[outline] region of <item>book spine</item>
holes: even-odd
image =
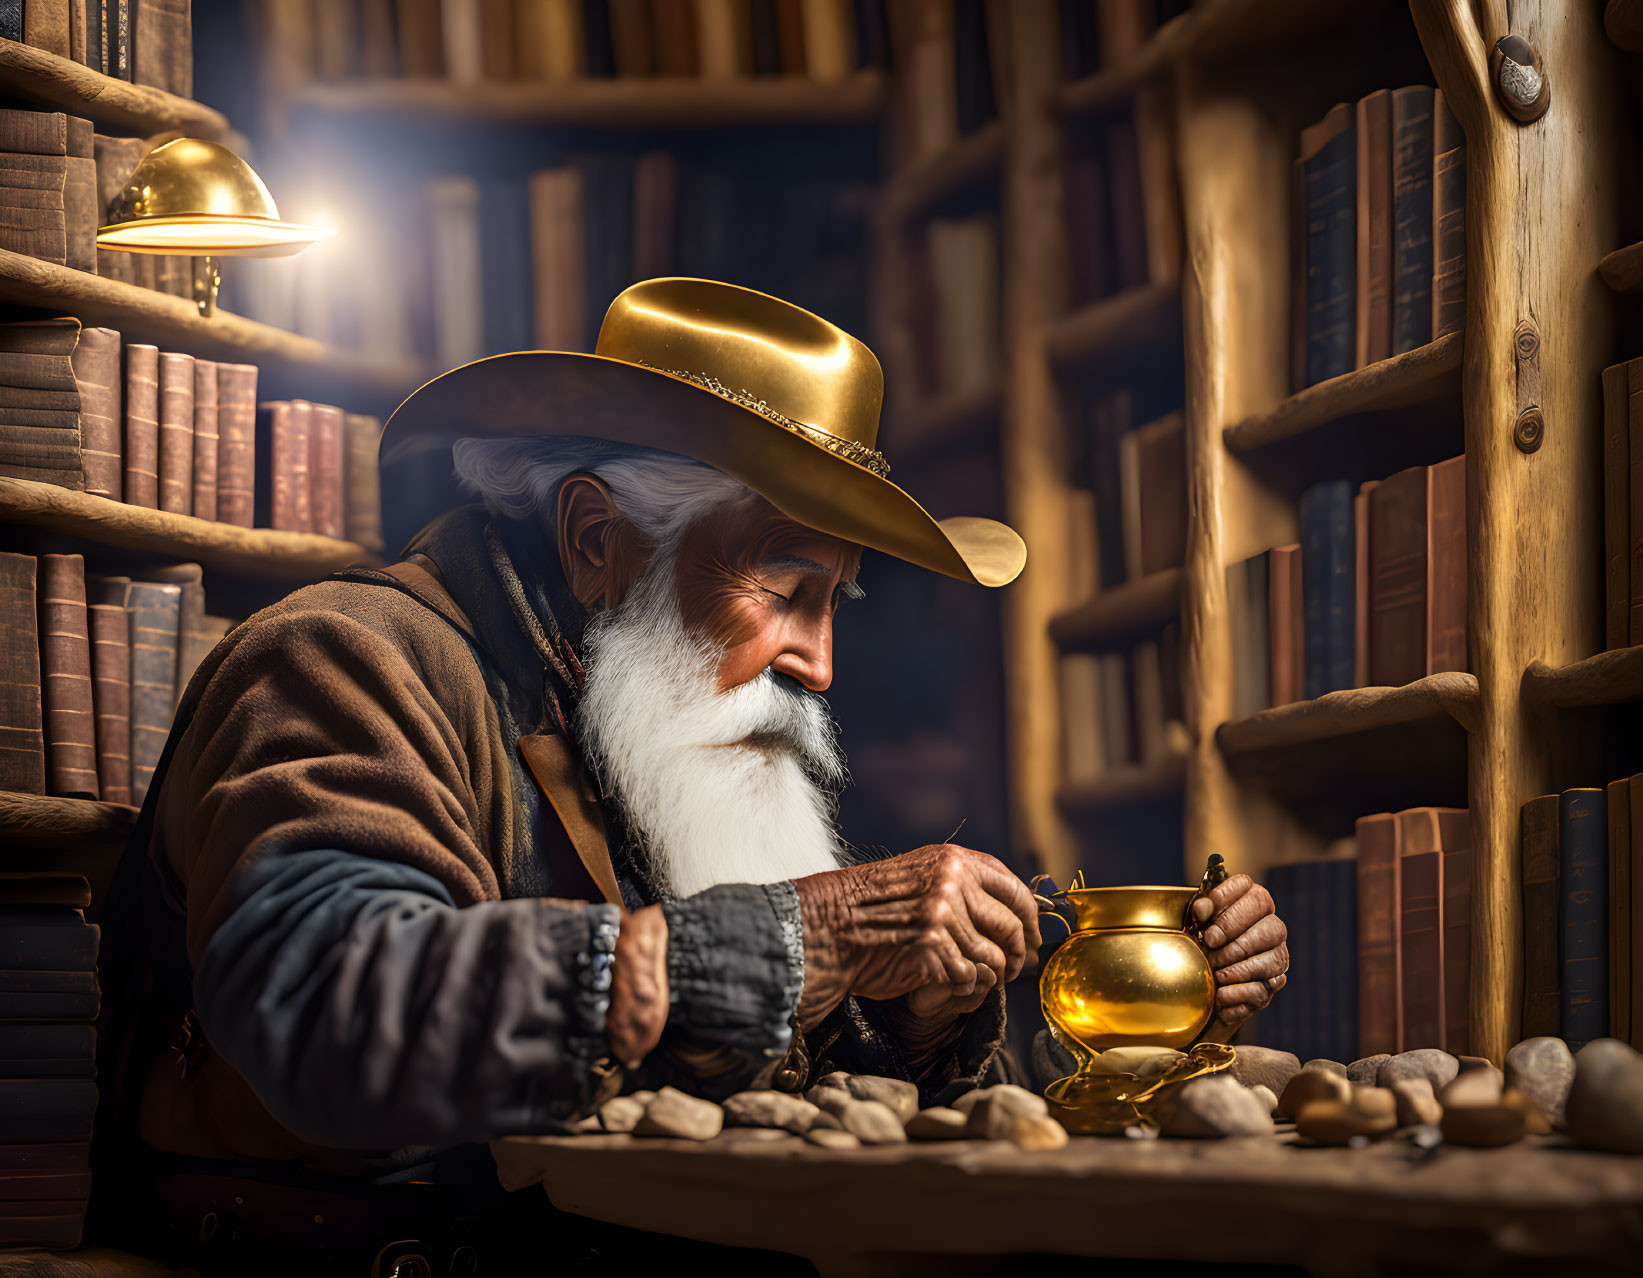
[[[159,503],[159,349],[151,345],[127,343],[124,352],[125,374],[124,499],[127,503],[154,509]]]
[[[99,798],[95,736],[95,722],[86,600],[84,561],[80,555],[48,554],[40,557],[38,610],[48,793],[59,796],[95,799]]]
[[[1441,1047],[1445,1043],[1446,1025],[1442,908],[1442,854],[1432,809],[1414,809],[1397,815],[1400,825],[1400,973],[1404,1050]]]
[[[193,485],[194,356],[164,351],[159,357],[159,509],[173,513],[191,514]]]
[[[23,41],[35,48],[66,58],[71,57],[72,40],[71,33],[70,8],[67,0],[25,0],[23,7]]]
[[[131,7],[131,64],[133,81],[185,97],[192,97],[191,0],[135,0]]]
[[[1269,586],[1270,687],[1272,705],[1284,705],[1302,699],[1304,691],[1298,677],[1303,659],[1299,644],[1305,642],[1297,622],[1300,615],[1300,550],[1298,545],[1274,548],[1270,553]]]
[[[217,518],[219,437],[218,366],[214,361],[196,359],[194,367],[193,412],[192,515],[209,521]]]
[[[1604,790],[1577,788],[1562,792],[1559,809],[1560,897],[1559,956],[1561,987],[1560,1035],[1575,1049],[1608,1033],[1607,947],[1607,816]]]
[[[65,158],[65,172],[63,193],[64,209],[65,263],[69,268],[94,274],[97,254],[96,237],[100,219],[96,198],[96,162],[90,157],[69,156]]]
[[[1548,795],[1529,800],[1522,808],[1520,846],[1524,940],[1522,1037],[1556,1036],[1559,1032],[1561,992],[1558,952],[1560,900],[1559,795]]]
[[[33,556],[0,551],[0,790],[38,795],[45,792],[43,716],[37,596],[37,561]]]
[[[24,38],[23,0],[0,0],[0,38],[22,42]]]
[[[223,363],[218,366],[218,407],[217,520],[228,524],[248,528],[253,526],[257,475],[256,458],[257,411],[256,402],[258,371],[255,365]]]
[[[378,460],[378,444],[381,428],[377,418],[351,413],[344,416],[345,538],[377,553],[384,550]]]
[[[110,34],[111,62],[109,73],[112,77],[127,81],[132,81],[131,45],[132,35],[132,11],[135,0],[104,0],[112,20],[113,28]]]
[[[1630,1041],[1634,1031],[1630,1018],[1632,996],[1631,985],[1631,955],[1633,936],[1629,915],[1631,894],[1631,830],[1630,779],[1620,779],[1606,786],[1608,893],[1608,946],[1609,1034],[1623,1041]]]
[[[1470,1053],[1470,980],[1472,855],[1468,813],[1464,810],[1440,809],[1437,814],[1442,848],[1442,881],[1443,973],[1445,1016],[1445,1049],[1456,1056]]]
[[[121,501],[123,493],[123,457],[121,439],[120,333],[108,328],[85,328],[71,358],[80,400],[81,450],[86,492]]]
[[[1643,643],[1643,358],[1626,364],[1628,391],[1628,444],[1629,498],[1628,502],[1629,576],[1628,630],[1631,644]]]
[[[1319,483],[1303,493],[1300,503],[1302,554],[1306,696],[1313,699],[1352,686],[1355,648],[1355,569],[1353,485],[1345,480]]]
[[[1428,611],[1428,545],[1427,469],[1415,466],[1382,482],[1370,495],[1371,553],[1371,605],[1369,648],[1370,686],[1400,686],[1422,678],[1426,672],[1426,642]]]
[[[1251,713],[1257,713],[1272,706],[1272,692],[1270,678],[1270,555],[1263,553],[1248,560],[1245,581],[1248,597],[1246,615],[1249,632],[1249,641],[1243,657],[1246,665],[1246,680],[1250,694]]]
[[[537,342],[542,349],[570,351],[584,350],[587,345],[583,251],[584,184],[581,172],[569,167],[534,173],[529,180],[532,264],[535,277],[535,318]]]
[[[1617,364],[1604,369],[1602,376],[1604,415],[1603,479],[1604,483],[1605,617],[1605,647],[1610,650],[1629,646],[1630,578],[1629,506],[1630,364]]]
[[[98,773],[101,797],[104,802],[129,804],[131,800],[131,692],[130,637],[127,610],[122,604],[93,603],[88,608],[90,630]]]
[[[1635,1048],[1643,1044],[1643,934],[1643,858],[1643,773],[1628,779],[1629,810],[1628,887],[1627,927],[1630,939],[1629,974],[1630,1005],[1628,1015],[1631,1043]]]
[[[753,71],[753,26],[749,0],[694,0],[700,73],[704,79],[730,79],[751,75]]]
[[[1432,290],[1432,334],[1434,338],[1459,330],[1465,322],[1465,136],[1442,100],[1441,91],[1434,94],[1434,132],[1433,229],[1434,259]]]
[[[344,469],[344,417],[341,409],[329,405],[313,404],[310,412],[309,472],[311,495],[311,532],[340,539],[345,534]]]
[[[1306,384],[1313,385],[1351,370],[1354,365],[1354,337],[1356,261],[1356,144],[1355,129],[1348,123],[1309,156],[1303,155],[1306,210]],[[1350,109],[1343,106],[1337,109],[1349,121]]]
[[[141,805],[169,733],[176,697],[177,650],[181,589],[175,584],[133,581],[130,590],[130,611],[132,662],[132,801]]]
[[[1465,480],[1466,460],[1463,455],[1427,468],[1428,490],[1426,674],[1468,670],[1466,613],[1467,609],[1467,556]]]
[[[1356,824],[1357,844],[1358,1038],[1355,1059],[1383,1053],[1397,1053],[1400,1049],[1399,993],[1401,986],[1399,951],[1400,908],[1396,818],[1384,813],[1358,819]]]
[[[67,116],[60,112],[39,111],[20,108],[0,108],[0,153],[8,155],[49,155],[64,156],[68,155]]]
[[[1377,90],[1356,103],[1356,205],[1355,366],[1361,368],[1390,356],[1392,345],[1392,295],[1393,291],[1392,132],[1391,97],[1389,90]]]
[[[1433,90],[1428,86],[1411,86],[1393,91],[1393,197],[1395,277],[1393,311],[1393,353],[1404,353],[1431,341],[1433,248],[1432,243],[1433,117]]]

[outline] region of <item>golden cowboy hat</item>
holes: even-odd
[[[799,523],[958,579],[988,586],[1005,586],[1021,572],[1027,553],[1019,534],[1001,522],[968,516],[936,520],[890,479],[887,461],[875,449],[883,387],[880,365],[868,347],[841,329],[798,307],[753,290],[708,280],[664,277],[635,284],[616,297],[603,320],[594,354],[532,351],[495,355],[445,373],[418,389],[389,417],[380,452],[390,504],[411,496],[394,490],[393,467],[465,437],[575,435],[667,450],[708,464],[739,480]]]

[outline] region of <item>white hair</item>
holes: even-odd
[[[454,473],[466,491],[483,500],[492,511],[518,518],[553,518],[559,489],[565,479],[578,472],[591,472],[607,485],[618,507],[646,538],[665,549],[672,548],[686,531],[713,508],[752,497],[751,490],[716,468],[671,452],[588,437],[568,436],[548,438],[462,438],[453,444]]]

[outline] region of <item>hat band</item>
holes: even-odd
[[[739,392],[729,389],[712,376],[701,373],[661,367],[638,359],[641,366],[683,379],[764,417],[792,433],[883,478],[888,478],[890,466],[883,454],[855,441],[845,439],[817,426],[791,419],[745,390]]]

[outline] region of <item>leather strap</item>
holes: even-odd
[[[556,812],[583,866],[608,903],[624,908],[614,872],[603,816],[597,797],[588,787],[585,773],[564,739],[558,735],[534,734],[520,737],[518,744],[521,755],[542,792]]]

